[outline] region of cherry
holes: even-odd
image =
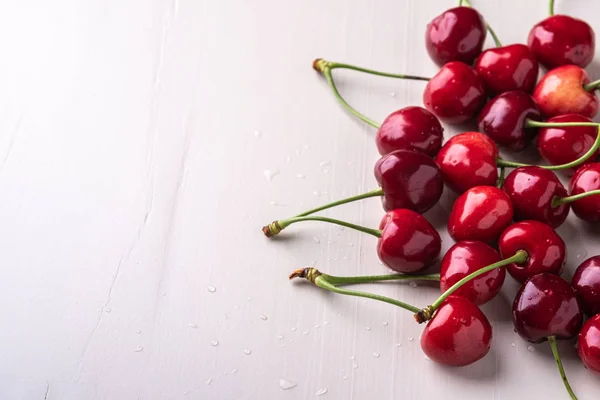
[[[453,206],[448,221],[448,231],[451,237],[457,241],[468,240],[477,240],[485,242],[494,242],[502,232],[511,222],[513,218],[513,206],[509,197],[504,191],[492,186],[478,186],[468,190],[457,198]],[[513,253],[520,249],[515,249]]]
[[[475,69],[482,80],[489,94],[494,95],[505,92],[516,90],[531,93],[533,90],[537,81],[538,72],[539,68],[537,59],[527,46],[520,44],[511,45],[489,49],[480,54],[475,63]]]
[[[595,256],[586,260],[578,266],[572,279],[572,285],[575,290],[580,303],[585,312],[590,316],[600,313],[600,256]]]
[[[567,191],[557,177],[552,171],[536,166],[515,168],[506,178],[503,188],[510,198],[514,206],[515,214],[515,220],[525,220],[530,219],[543,222],[554,228],[558,227],[564,222],[568,215],[570,208],[568,204],[555,205],[555,198],[563,198],[567,196]]]
[[[542,78],[534,90],[533,97],[537,103],[542,113],[547,117],[552,117],[565,114],[579,114],[585,117],[593,118],[597,114],[599,105],[598,98],[594,92],[596,83],[595,81],[590,87],[590,80],[585,70],[575,65],[564,65],[551,70]]]
[[[483,106],[485,102],[485,93],[481,79],[474,70],[466,64],[456,61],[445,64],[435,76],[431,78],[425,88],[423,95],[423,100],[425,107],[439,118],[449,123],[458,123],[466,121],[473,117]]]
[[[596,372],[600,373],[600,314],[597,314],[586,321],[578,335],[578,341],[577,345],[578,353],[586,368]]]
[[[486,36],[486,28],[484,20],[480,13],[474,9],[469,7],[457,7],[448,10],[435,18],[427,25],[425,38],[427,51],[434,62],[441,66],[451,61],[460,61],[471,65],[475,59],[481,52]]]
[[[571,178],[569,191],[573,197],[578,196],[582,196],[586,193],[592,193],[600,190],[600,163],[593,163],[581,166]],[[572,211],[580,218],[589,222],[600,222],[600,196],[596,195],[591,196],[579,199],[571,203]]]
[[[450,188],[459,193],[476,186],[491,186],[495,185],[498,178],[498,172],[496,162],[498,155],[498,150],[494,142],[487,136],[478,132],[465,132],[450,138],[444,145],[437,155],[436,160],[439,166],[445,182]]]
[[[490,246],[482,242],[476,241],[462,241],[457,243],[448,250],[444,256],[441,263],[440,278],[440,288],[443,293],[463,278],[476,271],[490,264],[496,263],[501,260],[499,253]],[[505,268],[498,268],[478,276],[462,286],[453,293],[463,297],[478,305],[486,303],[498,294],[505,279]]]
[[[515,151],[519,151],[524,149],[535,134],[536,130],[530,128],[526,130],[526,120],[541,120],[541,114],[535,102],[531,96],[522,91],[507,91],[494,98],[486,104],[479,116],[478,121],[479,129],[500,145]]]
[[[403,108],[392,113],[384,120],[379,129],[375,138],[377,147],[380,154],[384,155],[400,149],[408,149],[421,151],[429,156],[434,157],[439,151],[442,144],[444,130],[439,121],[432,113],[421,107],[411,106]]]
[[[546,272],[559,275],[562,270],[566,255],[566,247],[564,242],[549,225],[535,220],[518,222],[513,224],[504,230],[499,239],[498,246],[502,257],[506,257],[514,254],[520,250],[524,250],[528,255],[526,262],[521,264],[514,263],[507,265],[506,269],[512,277],[518,281],[522,282],[534,275]]]

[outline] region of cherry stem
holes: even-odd
[[[344,221],[326,217],[316,216],[301,216],[299,217],[294,217],[287,219],[275,221],[263,228],[263,233],[268,237],[274,236],[291,224],[304,221],[317,221],[326,222],[346,227],[372,235],[378,238],[381,238],[381,231],[354,224]]]
[[[486,27],[488,31],[492,37],[495,43],[496,47],[502,47],[502,45],[498,37],[495,32],[487,22],[485,22],[486,26]],[[463,6],[464,2],[464,6],[473,8],[469,0],[460,0],[459,2],[459,6]]]
[[[489,265],[478,270],[466,276],[457,282],[448,289],[436,300],[430,305],[421,310],[414,315],[415,319],[419,324],[427,321],[432,318],[434,313],[439,307],[448,297],[462,286],[478,276],[488,272],[494,269],[502,267],[512,263],[521,264],[525,263],[529,257],[527,252],[523,250],[519,250],[513,256]]]
[[[547,338],[551,348],[552,352],[560,373],[564,385],[572,400],[578,400],[572,389],[566,376],[560,356],[558,350],[555,336],[548,336]]]
[[[335,293],[352,296],[367,298],[384,302],[397,306],[412,312],[418,312],[419,308],[395,299],[371,293],[339,288],[330,282],[315,268],[307,267],[307,268],[296,270],[289,277],[289,279],[300,278],[304,278],[315,284],[317,286],[321,288]]]
[[[551,204],[552,207],[557,207],[561,205],[566,204],[594,195],[600,195],[600,190],[592,190],[587,192],[586,192],[575,195],[564,197],[554,197]]]
[[[554,0],[549,0],[549,15],[552,16],[554,15]]]
[[[501,167],[500,170],[500,174],[497,185],[497,188],[502,188],[505,178],[505,167]]]
[[[343,277],[330,275],[322,273],[320,274],[330,283],[337,286],[342,285],[354,284],[369,283],[388,281],[440,281],[440,273],[428,274],[404,274],[402,273],[382,275],[364,276],[347,276]]]
[[[585,91],[590,92],[591,92],[597,89],[600,85],[600,80],[596,80],[587,84],[583,87]]]

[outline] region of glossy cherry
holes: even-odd
[[[433,226],[421,215],[413,211],[405,209],[397,209],[386,213],[379,226],[381,234],[377,247],[379,257],[384,264],[398,272],[408,273],[417,271],[431,264],[439,255],[441,247],[441,238]]]
[[[453,206],[448,221],[448,231],[452,238],[457,241],[468,240],[477,240],[485,242],[494,242],[502,232],[511,222],[513,218],[513,206],[508,195],[504,191],[493,186],[478,186],[468,190],[457,198]]]
[[[595,256],[586,260],[578,266],[572,279],[572,285],[575,290],[581,306],[588,316],[591,316],[600,313],[600,256]]]
[[[600,373],[600,314],[599,314],[592,317],[586,321],[578,335],[578,341],[577,345],[578,353],[586,368],[598,373]]]
[[[432,113],[421,107],[413,106],[409,106],[396,111],[389,115],[382,123],[376,135],[375,139],[378,150],[381,155],[384,155],[400,149],[408,149],[420,151],[431,157],[435,157],[442,145],[444,130],[439,121]]]
[[[537,140],[537,147],[543,158],[553,165],[567,164],[580,158],[592,147],[598,134],[598,128],[591,126],[569,126],[567,127],[556,127],[540,128]],[[554,117],[546,121],[552,123],[575,122],[593,122],[589,118],[576,114],[567,114]],[[597,156],[598,151],[585,162],[587,163],[592,162]]]
[[[540,121],[542,118],[536,103],[532,97],[523,91],[510,91],[501,94],[489,101],[483,109],[478,118],[478,123],[480,131],[484,133],[494,140],[497,144],[515,151],[519,151],[524,149],[536,133],[538,129],[526,128],[525,123],[527,119]]]
[[[442,259],[440,273],[440,288],[442,292],[446,291],[461,279],[478,270],[484,267],[497,262],[501,260],[499,253],[489,245],[479,241],[461,241],[452,246],[446,253]],[[478,305],[486,303],[498,294],[505,279],[505,269],[501,267],[485,273],[476,277],[460,287],[453,294],[464,297]]]
[[[569,190],[571,195],[577,195],[582,193],[600,189],[600,163],[592,163],[580,167],[572,177],[570,181]],[[590,222],[600,222],[600,195],[595,195],[586,197],[571,203],[571,207],[576,215],[583,220]]]
[[[427,324],[421,336],[421,347],[424,352],[431,360],[445,365],[456,366],[464,366],[472,363],[484,357],[489,351],[492,338],[492,328],[487,318],[477,306],[466,298],[461,296],[451,295],[439,307],[433,317]]]
[[[498,149],[495,144],[490,138],[483,134],[478,132],[465,132],[452,137],[443,145],[436,158],[446,185],[455,191],[461,193],[475,186],[491,186],[495,185],[498,178],[498,172],[496,161],[498,154]]]
[[[427,51],[434,62],[441,66],[451,61],[460,61],[470,65],[481,52],[486,36],[486,29],[484,20],[480,13],[474,9],[469,7],[457,7],[448,10],[435,18],[427,25],[425,39]]]
[[[528,46],[535,55],[541,64],[550,69],[559,66],[573,64],[578,66],[584,68],[593,60],[595,49],[595,35],[593,29],[585,22],[579,19],[564,15],[554,15],[536,24],[530,31],[528,39]]]
[[[567,196],[567,191],[555,174],[551,171],[537,166],[517,167],[506,177],[503,188],[510,198],[514,206],[515,220],[535,220],[543,222],[554,228],[558,227],[564,222],[568,215],[570,208],[569,204],[553,205],[553,201],[556,197],[562,198]]]
[[[531,220],[518,222],[513,224],[506,229],[499,238],[498,245],[502,258],[510,257],[520,250],[525,250],[528,254],[528,258],[526,262],[522,264],[509,264],[506,268],[510,275],[518,281],[523,282],[527,279],[537,274],[544,273],[549,273],[559,275],[562,270],[566,256],[566,247],[564,242],[552,228],[548,225],[538,221]]]
[[[435,76],[428,81],[423,94],[423,100],[425,107],[439,118],[449,123],[458,123],[466,121],[470,119],[476,115],[484,105],[486,97],[482,81],[473,68],[461,62],[454,61],[445,64]]]
[[[481,53],[477,59],[474,67],[478,74],[481,78],[487,91],[491,95],[496,95],[503,92],[519,90],[530,94],[536,85],[539,67],[538,62],[535,56],[528,47],[522,44],[511,45],[488,49]]]
[[[585,70],[575,65],[565,65],[551,70],[542,78],[534,90],[533,97],[537,103],[543,115],[550,117],[567,114],[579,114],[585,117],[593,118],[598,113],[599,102],[594,90],[587,92],[583,86],[591,82]]]

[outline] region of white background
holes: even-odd
[[[0,399],[307,399],[321,393],[329,399],[466,399],[567,398],[546,343],[530,347],[512,331],[510,306],[517,286],[509,277],[503,294],[483,308],[494,324],[493,348],[483,360],[467,368],[445,368],[425,359],[419,344],[420,327],[409,313],[384,304],[327,294],[307,284],[287,282],[289,271],[310,264],[337,275],[386,273],[376,257],[373,237],[316,223],[294,226],[275,242],[262,237],[261,225],[319,204],[376,187],[372,167],[377,158],[373,129],[358,122],[342,111],[322,79],[310,67],[316,56],[386,70],[431,76],[438,70],[426,54],[423,38],[426,23],[455,1],[102,0],[3,0],[0,11]],[[335,71],[343,93],[354,106],[378,121],[397,108],[420,103],[424,82],[406,82]],[[531,26],[547,15],[546,1],[474,1],[505,43],[524,42]],[[559,231],[569,245],[568,271],[598,250],[599,230],[570,219]],[[570,342],[560,345],[570,380],[581,400],[600,397],[600,378],[583,369]],[[383,214],[378,198],[327,211],[332,216],[374,227]],[[370,289],[423,307],[439,295],[437,288],[384,283]],[[593,26],[600,26],[600,3],[590,0],[557,1],[557,11],[585,18]],[[444,233],[444,251],[451,245],[443,225],[454,197],[446,191],[440,204],[425,215]],[[600,77],[600,61],[588,68],[594,80]],[[447,138],[458,130],[447,126]]]

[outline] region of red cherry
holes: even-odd
[[[530,342],[539,343],[545,341],[548,336],[554,336],[558,339],[569,339],[578,334],[583,318],[574,290],[567,281],[557,275],[542,273],[533,276],[523,283],[517,294],[513,304],[513,320],[516,331],[522,337]]]
[[[488,320],[481,310],[472,302],[462,296],[450,295],[439,307],[433,317],[427,324],[421,336],[421,346],[423,351],[431,360],[445,365],[456,366],[464,366],[472,363],[484,357],[489,352],[492,335],[492,328]]]
[[[485,94],[482,82],[475,70],[463,63],[455,61],[445,64],[435,76],[428,81],[423,94],[423,100],[425,107],[439,118],[449,123],[458,123],[466,121],[472,118],[483,106],[485,102]]]
[[[500,145],[515,151],[523,150],[527,145],[536,132],[536,129],[526,128],[525,123],[526,119],[541,121],[541,114],[533,98],[525,92],[519,91],[510,91],[501,94],[489,101],[480,114],[478,119],[479,129]]]
[[[591,126],[570,126],[568,127],[549,127],[540,129],[537,141],[537,146],[540,153],[551,165],[562,165],[577,160],[589,151],[592,147],[598,134],[598,128]],[[568,114],[554,117],[545,122],[557,123],[570,122],[592,122],[592,120],[577,114]],[[596,157],[598,153],[598,151],[585,162],[587,163],[592,162]]]
[[[590,316],[600,313],[600,256],[594,256],[584,261],[576,270],[572,280],[572,285],[574,288],[581,305],[585,312]]]
[[[528,45],[539,61],[542,64],[548,68],[553,68],[564,65],[573,64],[583,68],[587,66],[594,58],[595,46],[595,34],[591,27],[585,22],[579,19],[564,15],[554,15],[536,24],[530,31],[528,39]]]
[[[537,59],[527,46],[520,44],[511,45],[489,49],[480,54],[475,63],[475,69],[481,78],[489,94],[494,95],[504,92],[517,90],[531,93],[533,90],[537,81],[538,72],[539,68]]]
[[[543,222],[554,228],[558,227],[564,222],[568,215],[570,207],[569,204],[562,204],[555,207],[552,204],[554,197],[562,198],[567,196],[567,191],[557,177],[552,171],[536,166],[528,166],[514,169],[506,178],[503,188],[510,198],[514,206],[515,214],[515,220],[524,220],[529,219]]]
[[[550,226],[538,221],[523,221],[515,223],[508,227],[501,235],[498,244],[500,253],[503,258],[510,257],[520,250],[525,250],[528,254],[528,258],[526,262],[522,264],[509,264],[506,268],[510,275],[518,281],[522,282],[534,275],[546,272],[558,275],[562,270],[566,255],[566,247],[564,242]]]
[[[484,20],[480,13],[474,9],[469,7],[456,7],[446,11],[434,19],[427,25],[425,38],[427,50],[430,56],[434,62],[441,66],[451,61],[460,61],[470,65],[481,52],[486,36],[486,29]]]
[[[565,65],[551,70],[541,79],[534,91],[533,96],[543,114],[547,117],[552,117],[565,114],[579,114],[586,117],[592,118],[597,114],[599,105],[598,97],[596,96],[595,91],[589,92],[585,90],[583,86],[591,82],[585,70],[575,65]]]
[[[499,253],[490,246],[482,242],[476,241],[462,241],[457,243],[448,250],[444,256],[441,263],[440,278],[440,288],[442,292],[446,291],[453,285],[463,278],[478,270],[501,260]],[[453,294],[464,297],[478,305],[486,303],[498,294],[505,279],[505,268],[496,268],[471,280],[456,290]]]
[[[586,192],[600,189],[600,163],[592,163],[580,167],[572,177],[570,181],[570,186],[569,190],[571,195],[577,195]],[[600,195],[592,195],[570,203],[574,213],[580,218],[589,222],[600,222]]]
[[[498,178],[498,172],[496,164],[496,160],[498,156],[498,150],[494,142],[487,136],[478,132],[465,132],[450,138],[444,145],[438,154],[436,160],[441,170],[445,183],[456,192],[461,193],[475,186],[491,186],[495,185]]]
[[[494,242],[502,232],[511,222],[513,218],[513,206],[508,196],[504,191],[493,186],[478,186],[470,189],[457,198],[453,206],[448,221],[448,231],[452,238],[457,241],[468,240],[477,240],[485,242]],[[508,256],[512,256],[516,251]]]
[[[379,129],[375,138],[377,147],[380,154],[384,155],[399,149],[407,149],[420,151],[432,157],[436,155],[440,149],[443,141],[443,128],[437,118],[427,110],[421,107],[413,106],[403,108],[392,113],[384,120]]]
[[[586,368],[596,372],[600,373],[600,314],[598,314],[589,319],[583,326],[579,334],[577,343],[578,353]]]
[[[410,150],[397,150],[380,158],[375,165],[375,176],[384,193],[382,200],[383,206],[386,211],[402,208],[406,208],[421,213],[425,212],[438,202],[443,191],[443,179],[438,166],[434,160],[421,152]]]
[[[439,255],[441,247],[441,239],[437,231],[422,215],[407,209],[397,209],[386,213],[378,228],[382,230],[377,248],[379,259],[389,267],[399,272],[408,273],[417,271],[431,264]]]

